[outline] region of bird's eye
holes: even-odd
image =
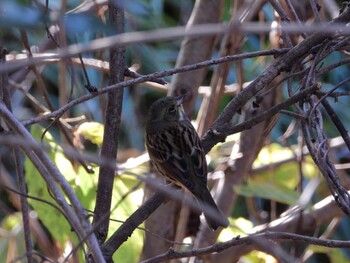
[[[177,110],[176,109],[175,105],[173,105],[168,108],[168,113],[173,113]]]

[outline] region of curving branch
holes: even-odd
[[[230,125],[232,118],[248,100],[255,96],[256,94],[274,80],[279,75],[283,72],[288,72],[294,64],[303,60],[314,48],[324,41],[337,36],[338,32],[316,32],[288,51],[285,55],[281,56],[249,85],[237,96],[231,100],[231,101],[225,108],[211,127],[203,137],[203,146],[206,151],[218,143],[224,141],[228,134],[227,130]],[[349,4],[345,6],[341,14],[327,25],[325,27],[340,23],[347,24],[350,20],[350,9]]]
[[[102,88],[95,92],[84,95],[76,99],[70,101],[60,108],[50,113],[21,122],[25,126],[31,125],[37,123],[43,122],[60,116],[65,112],[77,105],[84,102],[96,97],[114,90],[141,83],[149,81],[182,72],[190,71],[223,63],[234,60],[250,58],[261,56],[273,55],[276,56],[286,53],[289,49],[283,48],[285,49],[275,49],[259,51],[251,52],[229,56],[217,59],[213,59],[194,64],[157,72],[139,77]]]
[[[97,242],[95,235],[91,235],[92,231],[92,227],[86,218],[84,210],[80,202],[67,181],[42,148],[33,149],[30,147],[23,145],[21,149],[33,163],[45,181],[48,187],[55,197],[56,201],[65,213],[70,223],[80,239],[87,239],[88,246],[95,260],[99,262],[105,262]],[[28,143],[33,145],[36,143],[33,137],[8,109],[3,102],[0,102],[0,116],[7,124],[14,134],[24,138]],[[69,200],[70,205],[66,200],[62,192],[62,190]]]
[[[334,32],[322,32],[315,33],[290,50],[285,54],[281,56],[246,88],[231,101],[220,115],[212,126],[202,139],[205,152],[208,152],[213,146],[219,142],[224,141],[227,136],[235,129],[231,123],[232,116],[250,99],[254,96],[261,90],[273,81],[277,76],[283,72],[288,72],[293,64],[289,61],[302,61],[313,49],[313,47],[324,41],[330,39],[336,35]],[[156,193],[138,210],[125,222],[121,228],[122,230],[118,231],[113,234],[113,239],[108,240],[104,248],[104,252],[110,256],[116,250],[111,249],[113,242],[124,242],[132,233],[136,227],[140,224],[155,210],[157,205],[160,206],[164,200],[162,196]],[[350,7],[347,5],[339,16],[327,25],[331,26],[334,24],[350,22]],[[309,95],[317,89],[317,86],[313,86],[309,89],[305,90],[294,98],[290,98],[288,103],[285,106],[295,103],[299,100],[304,100]],[[283,108],[272,108],[269,113],[264,113],[262,119],[271,117]],[[153,74],[153,77],[163,77],[167,73],[163,73]],[[258,117],[248,125],[254,125],[258,119]],[[114,248],[119,247],[114,244]],[[147,214],[142,213],[146,210]],[[116,87],[107,87],[110,89]],[[148,76],[143,77],[148,79]]]
[[[168,260],[192,257],[197,256],[201,256],[213,253],[219,253],[230,248],[236,247],[237,249],[248,246],[256,245],[261,242],[267,242],[271,241],[276,242],[283,242],[304,243],[318,246],[334,248],[350,248],[350,241],[332,240],[326,239],[307,236],[298,234],[283,232],[272,232],[268,231],[263,233],[253,234],[242,238],[238,236],[230,240],[225,242],[221,242],[205,247],[199,249],[195,249],[184,251],[174,251],[173,249],[169,249],[167,252],[148,260],[142,261],[142,263],[155,263],[162,262]]]

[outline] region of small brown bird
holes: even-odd
[[[176,185],[187,188],[194,196],[198,202],[205,216],[208,225],[213,231],[220,227],[227,227],[229,222],[216,205],[207,187],[207,165],[204,152],[202,148],[200,139],[194,128],[184,112],[182,105],[183,96],[178,97],[166,97],[158,100],[152,104],[149,110],[146,125],[146,145],[151,161],[158,172],[168,180]]]

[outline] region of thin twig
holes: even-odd
[[[78,198],[69,184],[52,161],[41,148],[33,150],[30,148],[23,146],[22,149],[30,160],[31,160],[36,167],[55,197],[57,202],[64,211],[69,219],[69,222],[77,233],[80,238],[88,236],[87,241],[88,246],[96,260],[100,262],[105,262],[95,236],[87,234],[91,231],[91,225],[86,220],[84,211]],[[23,137],[27,140],[29,144],[35,144],[35,141],[28,131],[13,115],[1,101],[0,103],[0,115],[9,126],[14,133]],[[67,196],[70,201],[70,206],[66,200],[57,184],[58,184]]]
[[[36,64],[42,64],[47,59],[57,59],[75,56],[81,53],[106,49],[106,48],[122,46],[129,44],[143,43],[176,39],[186,36],[220,35],[226,33],[236,33],[239,31],[247,34],[258,33],[256,34],[268,33],[271,31],[271,27],[270,23],[246,23],[242,24],[236,23],[230,27],[220,24],[207,24],[197,25],[190,29],[182,27],[165,28],[141,32],[133,32],[121,34],[117,36],[106,37],[99,39],[93,40],[88,43],[80,44],[74,44],[64,49],[60,49],[57,55],[37,58],[32,58],[27,60],[4,64],[0,63],[0,72],[11,71]],[[299,33],[303,32],[307,33],[332,34],[339,31],[343,34],[350,34],[350,28],[344,26],[344,18],[346,18],[348,14],[345,8],[343,13],[338,17],[334,19],[332,24],[323,25],[325,24],[307,26],[305,25],[301,26],[297,24],[284,24],[282,28],[285,33]]]
[[[308,55],[312,47],[326,40],[331,39],[334,35],[334,33],[316,32],[293,48],[284,55],[280,57],[258,77],[237,96],[230,101],[208,132],[203,136],[203,145],[204,149],[211,149],[216,144],[223,141],[224,137],[221,133],[225,131],[230,124],[233,115],[236,114],[243,105],[256,94],[270,83],[279,75],[283,72],[288,72],[293,67],[293,63],[290,61],[300,61]],[[346,6],[340,16],[336,18],[325,27],[331,26],[340,22],[346,22],[350,20],[350,7]]]
[[[349,134],[347,130],[344,126],[342,122],[336,113],[333,109],[330,104],[326,99],[321,99],[325,97],[323,95],[322,98],[320,94],[319,99],[323,102],[321,102],[326,111],[334,124],[337,128],[345,143],[349,150],[350,152],[350,141]],[[318,95],[318,93],[315,94]]]
[[[30,227],[29,222],[29,207],[27,197],[23,195],[20,195],[21,209],[22,215],[22,219],[24,231],[24,236],[27,258],[27,262],[29,263],[33,262],[32,257],[33,244],[32,244]],[[25,194],[26,192],[26,181],[25,183],[23,164],[21,161],[20,155],[20,151],[18,147],[14,147],[13,150],[14,157],[16,166],[16,171],[18,183],[18,187],[21,192],[21,193]]]
[[[274,241],[277,242],[286,242],[291,241],[301,243],[311,244],[319,246],[335,248],[350,248],[350,242],[348,241],[333,240],[318,238],[302,235],[284,232],[265,232],[244,237],[240,238],[239,236],[225,242],[220,242],[207,247],[185,251],[175,251],[170,249],[165,253],[151,259],[143,261],[142,263],[156,263],[161,262],[166,260],[184,258],[195,256],[199,256],[217,252],[218,253],[232,247],[249,245],[255,242],[256,238]]]
[[[86,94],[80,97],[69,102],[65,105],[58,109],[48,114],[25,121],[21,123],[26,126],[45,121],[52,119],[73,107],[79,104],[89,100],[100,95],[107,93],[113,90],[122,88],[127,86],[131,86],[140,83],[148,81],[152,81],[160,78],[182,72],[194,70],[205,67],[207,67],[221,63],[224,63],[228,61],[242,59],[250,58],[259,56],[274,55],[278,55],[286,53],[290,49],[274,49],[268,50],[258,51],[235,55],[225,57],[217,59],[214,59],[194,64],[153,73],[139,77],[138,78],[125,81],[99,89],[96,93]]]

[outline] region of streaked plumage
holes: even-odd
[[[146,125],[146,146],[152,162],[158,172],[171,182],[179,186],[187,188],[195,197],[204,211],[204,215],[208,224],[211,229],[215,230],[220,226],[227,227],[229,223],[226,217],[220,211],[216,205],[207,187],[207,166],[204,153],[201,144],[200,139],[191,123],[183,111],[182,102],[182,97],[165,97],[153,103],[149,110]],[[211,217],[206,213],[207,209],[211,209],[211,215],[216,215],[216,217]]]

